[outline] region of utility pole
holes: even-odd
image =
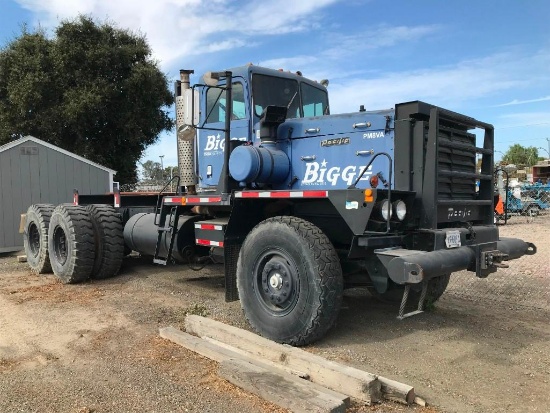
[[[164,179],[164,174],[163,161],[164,155],[159,155],[159,156],[161,163],[161,183],[163,183]]]

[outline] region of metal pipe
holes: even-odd
[[[184,91],[190,88],[190,74],[194,74],[194,70],[180,70],[180,80],[176,89],[177,93],[176,98],[176,121],[177,137],[178,159],[178,168],[181,179],[181,185],[186,187],[188,195],[196,193],[197,178],[195,172],[195,165],[194,144],[196,133],[195,128],[189,126],[185,126],[184,121]],[[194,110],[194,99],[192,99],[191,107],[188,107],[187,110]]]
[[[222,194],[229,194],[229,162],[230,152],[231,122],[233,110],[232,109],[232,71],[225,71],[226,87],[226,101],[225,124],[225,136],[224,159],[223,173],[225,178],[223,182]]]
[[[408,255],[395,257],[388,262],[386,266],[390,277],[393,281],[399,284],[412,283],[418,283],[424,280],[450,273],[467,269],[471,262],[475,261],[475,254],[474,250],[468,247],[460,247],[449,250],[439,250],[428,252],[419,251]]]
[[[536,247],[534,244],[515,238],[500,238],[497,242],[497,250],[503,253],[508,255],[507,260],[515,259],[519,258],[524,255],[532,255],[536,253]]]

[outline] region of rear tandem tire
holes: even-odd
[[[91,217],[94,238],[95,250],[95,257],[91,277],[95,279],[103,279],[115,276],[120,270],[125,252],[123,234],[122,217],[111,205],[88,205],[87,209]]]
[[[264,336],[278,342],[299,346],[309,344],[322,337],[332,326],[337,318],[341,305],[343,293],[343,280],[342,271],[337,253],[326,235],[317,227],[311,223],[300,218],[279,216],[263,221],[252,230],[246,238],[240,252],[237,267],[237,285],[242,308],[247,319],[254,329]]]
[[[90,277],[94,263],[94,239],[91,219],[86,207],[82,206],[64,205],[60,205],[55,208],[52,214],[50,221],[48,243],[48,251],[53,272],[63,283],[68,284],[81,282],[86,280]]]
[[[48,251],[48,233],[50,218],[55,206],[50,204],[34,204],[29,207],[26,214],[26,219],[23,240],[24,238],[24,248],[28,263],[33,273],[40,274],[50,273],[52,271]]]

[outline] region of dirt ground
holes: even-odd
[[[197,272],[185,267],[154,268],[149,259],[130,257],[126,259],[122,273],[114,279],[77,285],[61,285],[53,275],[34,276],[11,255],[0,258],[0,412],[283,412],[274,406],[229,384],[216,376],[216,364],[158,337],[158,328],[170,325],[181,328],[187,313],[205,315],[239,327],[247,328],[238,302],[224,303],[222,266],[214,265]],[[348,292],[337,324],[322,341],[306,349],[322,356],[413,385],[432,407],[416,408],[387,403],[370,407],[355,404],[350,412],[549,412],[550,402],[550,217],[540,217],[532,223],[512,222],[501,229],[501,235],[518,237],[537,243],[538,255],[512,262],[511,267],[486,280],[477,280],[473,275],[457,274],[439,303],[431,311],[404,321],[396,321],[397,307],[377,302],[367,292],[356,290]]]

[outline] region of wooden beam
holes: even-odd
[[[309,375],[311,381],[325,387],[348,395],[369,404],[379,401],[382,397],[380,380],[374,375],[358,369],[340,364],[291,346],[279,344],[247,331],[209,319],[193,315],[188,315],[185,322],[186,330],[191,333],[200,336],[207,336],[226,343],[247,352],[261,360],[268,360],[279,365],[283,365],[297,371],[303,372]]]
[[[413,387],[397,381],[393,380],[380,376],[378,376],[379,382],[380,380],[382,393],[385,399],[407,404],[412,404],[415,400],[415,392]]]
[[[309,375],[305,373],[294,370],[286,366],[265,360],[258,361],[257,358],[254,358],[247,352],[216,340],[209,337],[202,337],[202,339],[226,349],[234,352],[240,356],[240,359],[251,362],[260,366],[268,367],[268,366],[276,371],[283,371],[294,376],[305,380],[309,380]],[[350,397],[344,394],[337,392],[313,382],[308,381],[312,387],[316,388],[320,391],[327,393],[333,397],[342,401],[347,406],[351,406]]]
[[[328,413],[345,413],[346,407],[344,403],[328,394],[310,386],[310,382],[282,372],[277,373],[246,361],[235,359],[222,361],[219,371],[220,376],[232,383],[245,390],[258,395],[266,400],[297,413],[323,412]]]
[[[298,383],[307,383],[308,388],[314,391],[318,394],[324,394],[332,400],[338,400],[338,406],[342,405],[346,406],[350,406],[350,397],[301,378],[297,375],[295,371],[289,369],[285,366],[267,364],[264,360],[260,361],[250,356],[250,354],[227,345],[219,345],[214,339],[205,340],[184,332],[172,327],[167,327],[159,329],[160,336],[210,359],[223,363],[229,360],[239,360],[255,365],[264,370],[270,372],[274,375],[278,374],[284,376],[286,380],[295,381]]]

